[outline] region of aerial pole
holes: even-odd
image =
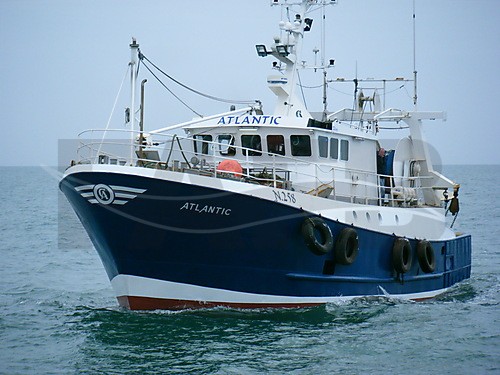
[[[414,86],[414,94],[413,98],[414,110],[417,111],[417,80],[416,59],[416,17],[415,4],[415,0],[413,0],[413,64]]]
[[[139,150],[138,154],[139,158],[144,159],[145,157],[143,149],[144,149],[144,145],[143,144],[145,139],[144,136],[144,108],[145,98],[144,100],[145,92],[145,84],[147,81],[147,79],[143,79],[141,83],[141,96],[140,113],[139,132],[140,130],[139,137]],[[139,162],[142,163],[142,160]]]
[[[135,144],[135,137],[134,133],[135,129],[135,123],[136,121],[135,116],[136,112],[135,107],[135,96],[137,76],[138,53],[139,45],[137,43],[135,38],[132,38],[132,43],[130,44],[131,54],[131,59],[129,64],[131,72],[131,87],[130,110],[130,154],[129,165],[133,165],[134,158]]]
[[[322,5],[323,5],[321,9],[322,13],[321,26],[321,65],[323,68],[323,112],[322,121],[327,121],[327,105],[328,107],[327,100],[327,72],[325,64],[325,27],[326,29],[325,20],[325,7],[323,1]]]

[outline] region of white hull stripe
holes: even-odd
[[[142,189],[129,187],[122,186],[110,185],[110,187],[114,190],[124,191],[126,192],[142,194],[143,193],[147,190],[146,189]]]
[[[118,275],[110,281],[117,297],[142,297],[162,299],[224,303],[243,304],[306,304],[336,302],[347,301],[356,298],[364,297],[366,296],[307,297],[281,296],[240,292],[186,284],[128,275]],[[398,299],[413,300],[432,298],[446,291],[448,289],[443,289],[418,293],[394,295],[390,295],[381,288],[379,296]]]
[[[75,189],[76,191],[89,190],[93,189],[95,185],[80,185],[82,186],[75,187]]]

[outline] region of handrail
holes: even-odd
[[[230,159],[237,160],[245,167],[240,179],[250,182],[266,184],[275,188],[293,189],[304,192],[313,191],[323,185],[332,186],[331,199],[338,199],[354,201],[353,194],[348,193],[354,189],[356,200],[363,199],[366,204],[416,206],[420,205],[419,198],[426,189],[433,189],[433,186],[421,186],[424,180],[432,179],[432,176],[419,176],[409,177],[378,174],[371,171],[341,167],[330,163],[314,162],[294,157],[259,151],[266,155],[261,159],[250,156],[250,152],[256,149],[233,145],[229,145],[238,155],[221,155],[217,151],[221,145],[229,146],[216,141],[209,141],[169,134],[154,134],[155,138],[153,142],[150,132],[145,134],[146,144],[142,147],[146,151],[157,152],[160,160],[141,157],[134,158],[134,162],[140,167],[178,170],[178,166],[170,165],[170,160],[176,144],[185,161],[183,169],[202,174],[207,172],[215,178],[228,177],[216,169],[220,161]],[[123,165],[128,162],[127,151],[130,151],[130,136],[113,140],[99,141],[82,137],[105,131],[100,129],[91,129],[79,133],[80,143],[77,152],[81,164],[98,164],[103,162]],[[209,145],[210,154],[184,150],[181,145],[181,141],[193,141],[202,142]],[[191,166],[186,155],[203,156],[203,164]],[[128,134],[141,132],[125,129],[106,129],[107,134]],[[112,147],[123,147],[123,152],[104,150]],[[401,186],[394,186],[394,179],[401,181]],[[162,158],[161,153],[169,152],[169,158]]]
[[[160,134],[164,132],[169,131],[188,126],[214,119],[220,117],[237,114],[237,113],[248,112],[254,110],[254,107],[251,106],[231,111],[218,114],[205,117],[202,117],[182,123],[163,128],[150,131],[151,134]]]

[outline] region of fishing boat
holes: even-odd
[[[327,78],[336,61],[323,59],[320,64],[308,65],[301,57],[303,41],[313,26],[312,16],[337,1],[325,0],[271,0],[271,6],[287,7],[277,33],[270,44],[256,44],[257,56],[272,59],[273,73],[267,79],[267,86],[277,97],[273,111],[265,112],[261,101],[233,102],[226,112],[193,119],[166,127],[144,130],[145,78],[139,86],[139,66],[145,66],[142,72],[159,80],[163,77],[201,94],[173,78],[144,54],[134,38],[130,45],[131,59],[128,64],[131,84],[130,106],[124,111],[127,128],[91,130],[81,133],[77,160],[72,161],[60,181],[60,188],[72,206],[100,256],[120,306],[133,310],[193,308],[223,306],[234,308],[298,308],[369,296],[384,296],[414,300],[433,298],[471,275],[471,236],[454,232],[452,225],[457,216],[459,185],[441,174],[434,168],[422,128],[425,120],[445,119],[445,112],[417,111],[416,68],[412,79],[376,80]],[[301,69],[312,69],[320,73],[324,95],[321,110],[313,113],[302,99],[300,77]],[[410,82],[414,86],[413,109],[403,110],[385,105],[386,86],[392,83],[398,84]],[[354,107],[328,111],[327,87],[336,84],[352,84],[355,100]],[[382,142],[381,128],[401,129],[402,135],[393,149]]]

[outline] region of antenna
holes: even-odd
[[[356,103],[358,95],[358,82],[359,84],[358,77],[358,63],[356,59],[355,66],[355,79],[353,80],[354,82],[354,95],[353,110],[355,110],[357,108]]]
[[[327,121],[327,109],[328,105],[327,100],[327,70],[325,64],[325,52],[326,46],[325,48],[326,42],[325,43],[326,35],[326,26],[325,9],[324,5],[321,9],[322,16],[321,23],[321,65],[323,68],[323,112],[322,121]]]
[[[417,80],[416,59],[416,17],[415,4],[415,0],[413,0],[413,63],[414,85],[414,94],[413,101],[415,112],[417,109]]]

